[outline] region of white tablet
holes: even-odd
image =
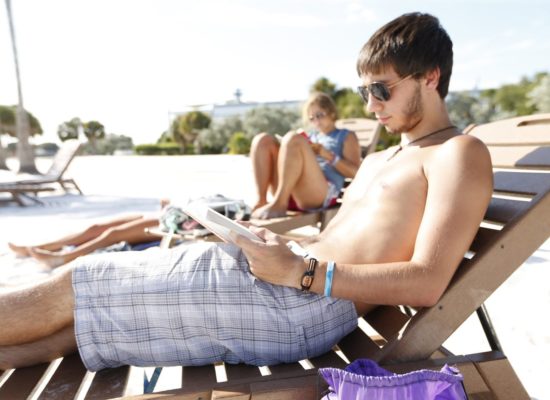
[[[264,240],[252,232],[247,228],[230,219],[202,203],[190,203],[182,207],[182,211],[198,222],[203,226],[226,242],[234,243],[230,236],[230,232],[233,231],[254,241],[264,242]]]

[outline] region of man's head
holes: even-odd
[[[361,49],[357,63],[357,70],[360,77],[369,74],[378,74],[391,67],[401,78],[411,77],[416,79],[424,76],[428,73],[439,69],[439,82],[437,90],[442,100],[447,94],[452,71],[453,57],[452,42],[447,33],[440,24],[438,19],[428,14],[412,13],[402,15],[380,28]]]

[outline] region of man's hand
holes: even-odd
[[[249,226],[249,229],[260,237],[266,241],[263,243],[253,241],[243,236],[233,233],[231,234],[236,245],[241,247],[247,258],[250,266],[251,272],[258,278],[273,284],[297,288],[301,288],[300,283],[301,278],[306,266],[302,258],[291,252],[283,238],[264,228]]]

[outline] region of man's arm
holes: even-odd
[[[333,282],[332,296],[370,304],[406,304],[416,306],[430,306],[437,302],[469,247],[483,217],[492,192],[492,176],[490,158],[484,145],[474,137],[460,136],[442,145],[426,165],[425,171],[428,187],[425,209],[416,240],[413,255],[409,261],[378,264],[355,265],[337,264]],[[244,239],[238,238],[238,243],[244,250],[250,262],[252,272],[261,279],[277,284],[299,288],[300,279],[306,267],[306,263],[277,244],[276,236],[265,231],[257,232],[269,240],[262,247],[249,243]],[[323,293],[327,259],[323,260],[318,267],[311,290],[317,293]]]

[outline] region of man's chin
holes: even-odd
[[[385,125],[386,132],[391,135],[393,136],[397,136],[402,134],[404,132],[403,129],[399,128],[393,128],[387,125]]]

